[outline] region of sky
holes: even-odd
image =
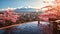
[[[42,2],[42,0],[0,0],[0,9],[9,8],[7,7],[12,8],[23,7],[29,6],[34,7],[38,7],[39,8],[44,5]],[[45,5],[46,5],[46,4],[45,3]]]

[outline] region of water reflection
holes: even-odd
[[[33,22],[31,22],[20,25],[9,29],[0,30],[0,34],[45,34],[43,27],[44,27],[44,26],[40,24],[38,27],[38,22],[36,21]]]

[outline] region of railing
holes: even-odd
[[[53,24],[53,34],[60,34],[60,20],[55,18],[50,18],[49,22]],[[58,25],[59,25],[59,26],[58,27]]]

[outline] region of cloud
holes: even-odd
[[[34,7],[29,5],[27,6],[23,6],[15,8],[11,8],[9,7],[4,9],[0,9],[1,10],[6,10],[10,9],[13,10],[23,8],[32,8],[39,9],[41,7]]]

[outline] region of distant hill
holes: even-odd
[[[13,11],[17,12],[36,12],[37,9],[33,8],[18,8]]]

